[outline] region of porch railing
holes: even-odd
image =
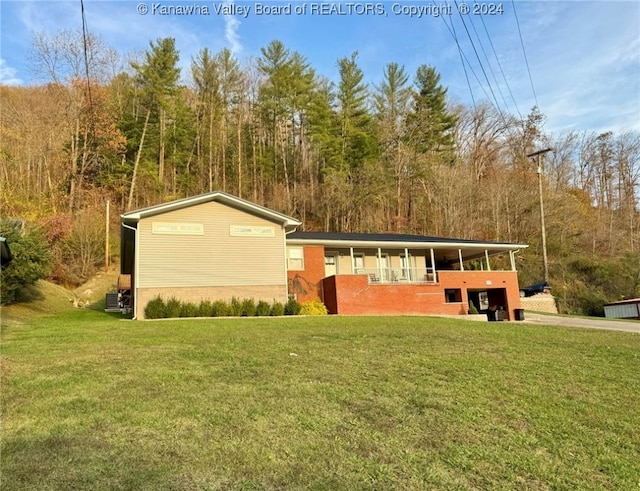
[[[356,268],[354,274],[366,274],[370,284],[408,283],[435,283],[435,276],[431,269],[409,268]]]

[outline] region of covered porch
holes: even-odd
[[[516,262],[516,254],[524,245],[392,234],[358,234],[295,232],[287,237],[289,291],[302,301],[318,298],[324,302],[330,313],[363,315],[370,314],[425,314],[466,315],[470,310],[503,312],[502,318],[515,319],[514,309],[520,309]]]
[[[426,248],[393,248],[385,247],[369,248],[365,247],[331,248],[325,246],[324,257],[324,277],[336,275],[365,275],[369,284],[412,283],[439,283],[439,271],[516,271],[514,251],[499,251],[500,258],[490,258],[496,253],[488,248],[481,250],[467,248],[445,249],[432,247]]]

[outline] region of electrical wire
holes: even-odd
[[[519,109],[516,101],[501,64],[494,45],[489,34],[488,30],[484,21],[484,16],[480,16],[484,29],[486,35],[490,45],[498,66],[501,74],[513,103],[520,119],[522,119],[522,115]]]
[[[539,107],[536,93],[529,65],[523,40],[519,21],[516,9],[514,0],[512,0],[512,4],[518,30],[521,45],[528,74],[533,94],[536,107]]]
[[[82,25],[83,44],[85,71],[86,80],[89,105],[91,130],[90,134],[93,135],[93,131],[95,126],[93,102],[92,98],[91,85],[89,71],[88,51],[87,30],[87,26],[85,13],[84,4],[83,0],[80,0],[81,7]]]
[[[475,45],[463,16],[460,11],[459,5],[457,0],[454,0],[455,5],[468,37],[481,69],[496,107],[506,127],[506,121],[502,109],[501,109],[495,94],[493,90],[492,85],[488,77]]]
[[[490,60],[484,45],[476,27],[476,24],[472,21],[473,17],[469,17],[469,22],[472,28],[473,32],[478,43],[482,54],[484,59],[487,64],[490,75],[491,74],[493,82],[495,82],[497,91],[504,106],[506,111],[509,112],[509,105],[503,93],[500,82],[499,82],[492,64]],[[485,32],[490,44],[492,45],[490,37],[486,29],[486,24],[485,27]],[[484,16],[480,16],[484,26]]]
[[[464,72],[467,83],[472,101],[474,110],[476,110],[476,103],[472,88],[470,82],[469,77],[466,66],[464,62],[464,55],[461,47],[458,41],[457,36],[453,22],[452,21],[452,26],[453,34],[458,50],[460,57],[461,62]],[[446,21],[445,24],[446,26]]]

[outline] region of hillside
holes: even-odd
[[[0,317],[3,323],[20,324],[30,319],[59,313],[77,308],[103,308],[105,293],[114,290],[118,274],[117,270],[111,270],[107,273],[99,272],[78,288],[71,290],[44,280],[38,281],[35,285],[22,289],[17,296],[17,301],[11,305],[3,306],[0,311]]]

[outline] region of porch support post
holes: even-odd
[[[433,276],[433,282],[437,284],[437,275],[435,257],[433,248],[431,248],[430,251],[431,264],[432,268]]]
[[[512,271],[516,271],[515,256],[515,255],[514,251],[509,251],[511,264]]]
[[[353,247],[350,247],[350,254],[351,270],[351,274],[355,274],[354,261],[354,256]]]
[[[464,271],[463,260],[461,249],[458,249],[459,262],[460,266],[460,270],[463,271]]]
[[[381,283],[384,279],[384,277],[382,269],[382,259],[381,248],[378,248],[378,270],[379,276]]]
[[[485,256],[487,267],[487,271],[491,271],[491,267],[490,265],[488,252],[489,251],[485,250]]]
[[[405,248],[405,265],[406,269],[407,281],[412,281],[411,264],[410,262],[408,248]]]

